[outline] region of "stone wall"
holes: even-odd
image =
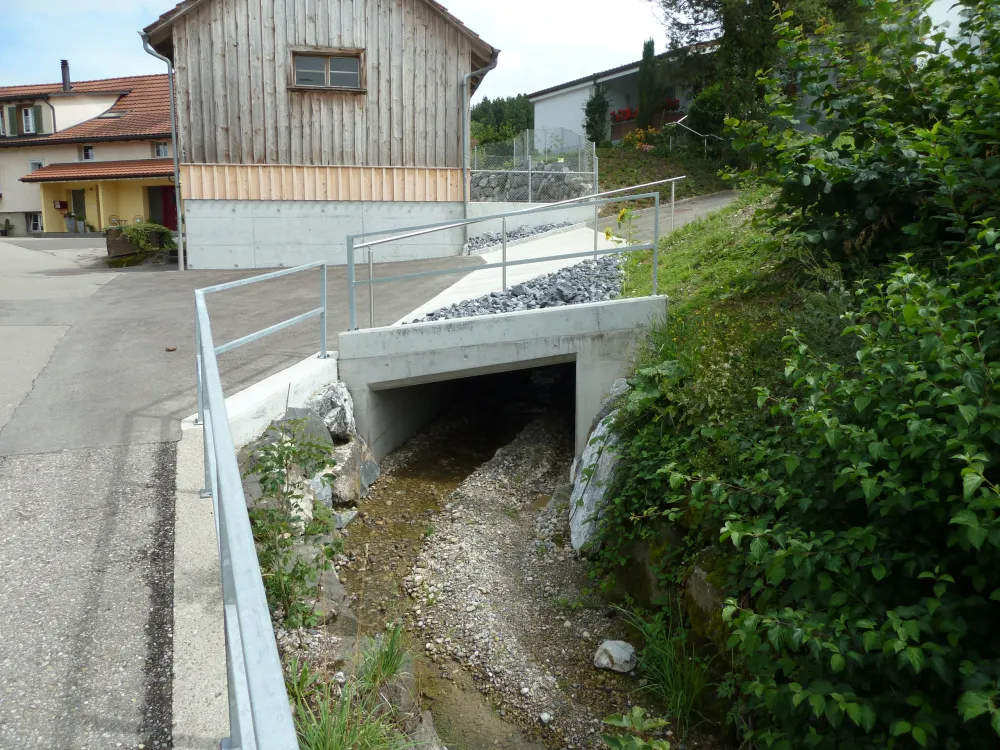
[[[555,202],[592,194],[594,190],[593,174],[574,172],[563,163],[554,162],[532,165],[531,177],[530,197],[528,171],[502,172],[471,172],[471,201],[540,202]]]

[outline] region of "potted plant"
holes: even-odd
[[[63,214],[66,230],[68,232],[77,232],[77,218],[75,214],[70,211]]]
[[[7,236],[13,229],[13,225],[8,217],[7,219],[4,220],[3,224],[0,224],[0,236]]]

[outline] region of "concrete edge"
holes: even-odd
[[[262,380],[227,398],[226,404],[234,445],[238,449],[248,444],[261,435],[271,422],[282,417],[289,406],[300,406],[319,390],[338,379],[337,352],[329,352],[329,358],[320,359],[318,353]],[[181,430],[200,429],[196,423],[197,413],[182,420]]]
[[[203,457],[203,433],[200,428],[183,431],[177,447],[175,484],[172,715],[173,749],[178,750],[217,750],[221,739],[229,735],[229,714],[221,580],[213,502],[211,498],[201,498],[200,491],[204,480]]]

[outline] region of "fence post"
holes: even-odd
[[[652,261],[653,265],[652,282],[652,295],[656,296],[658,285],[658,261],[659,229],[659,219],[660,197],[659,189],[657,190],[654,200],[655,201],[654,212],[654,227],[653,248]]]
[[[354,237],[348,236],[346,242],[347,279],[348,293],[349,323],[349,330],[357,330],[356,302],[355,276],[354,253]]]
[[[600,192],[598,182],[599,178],[598,165],[598,158],[596,154],[596,143],[592,143],[593,167],[593,178],[594,176],[593,194],[596,195]],[[594,260],[597,260],[598,245],[599,217],[599,206],[595,201],[594,212]]]
[[[671,232],[673,232],[675,228],[675,189],[676,183],[671,181]]]
[[[532,190],[531,167],[532,167],[531,160],[531,154],[529,150],[527,159],[528,187],[528,204],[532,203]]]
[[[328,358],[327,342],[328,315],[327,302],[327,266],[325,262],[320,268],[321,272],[320,283],[320,291],[322,312],[320,316],[320,353],[319,358],[324,359]]]
[[[507,221],[506,217],[502,221],[502,288],[505,293],[507,290]]]
[[[368,251],[369,285],[369,327],[374,329],[375,302],[374,299],[374,286],[373,282],[374,276],[373,248],[369,246]]]

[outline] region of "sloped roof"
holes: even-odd
[[[76,162],[47,165],[20,178],[22,182],[76,181],[83,180],[165,177],[173,176],[174,172],[172,159],[156,159],[98,162]]]
[[[0,87],[0,101],[30,97],[52,99],[59,97],[70,97],[74,94],[119,94],[117,102],[105,114],[52,134],[0,137],[0,148],[56,143],[91,142],[167,137],[171,135],[169,84],[167,74],[157,74],[73,82],[71,93],[63,92],[62,83]]]
[[[144,28],[144,33],[154,36],[171,25],[173,21],[206,0],[182,0],[173,8],[160,15],[156,21]],[[433,8],[464,33],[483,47],[484,63],[488,61],[494,50],[493,46],[486,42],[459,19],[448,11],[446,7],[433,0],[422,0]],[[153,40],[155,46],[161,53],[165,51],[157,46],[162,39],[158,38]],[[474,68],[478,69],[482,65],[474,64]],[[326,1],[338,2],[341,0],[327,0]]]

